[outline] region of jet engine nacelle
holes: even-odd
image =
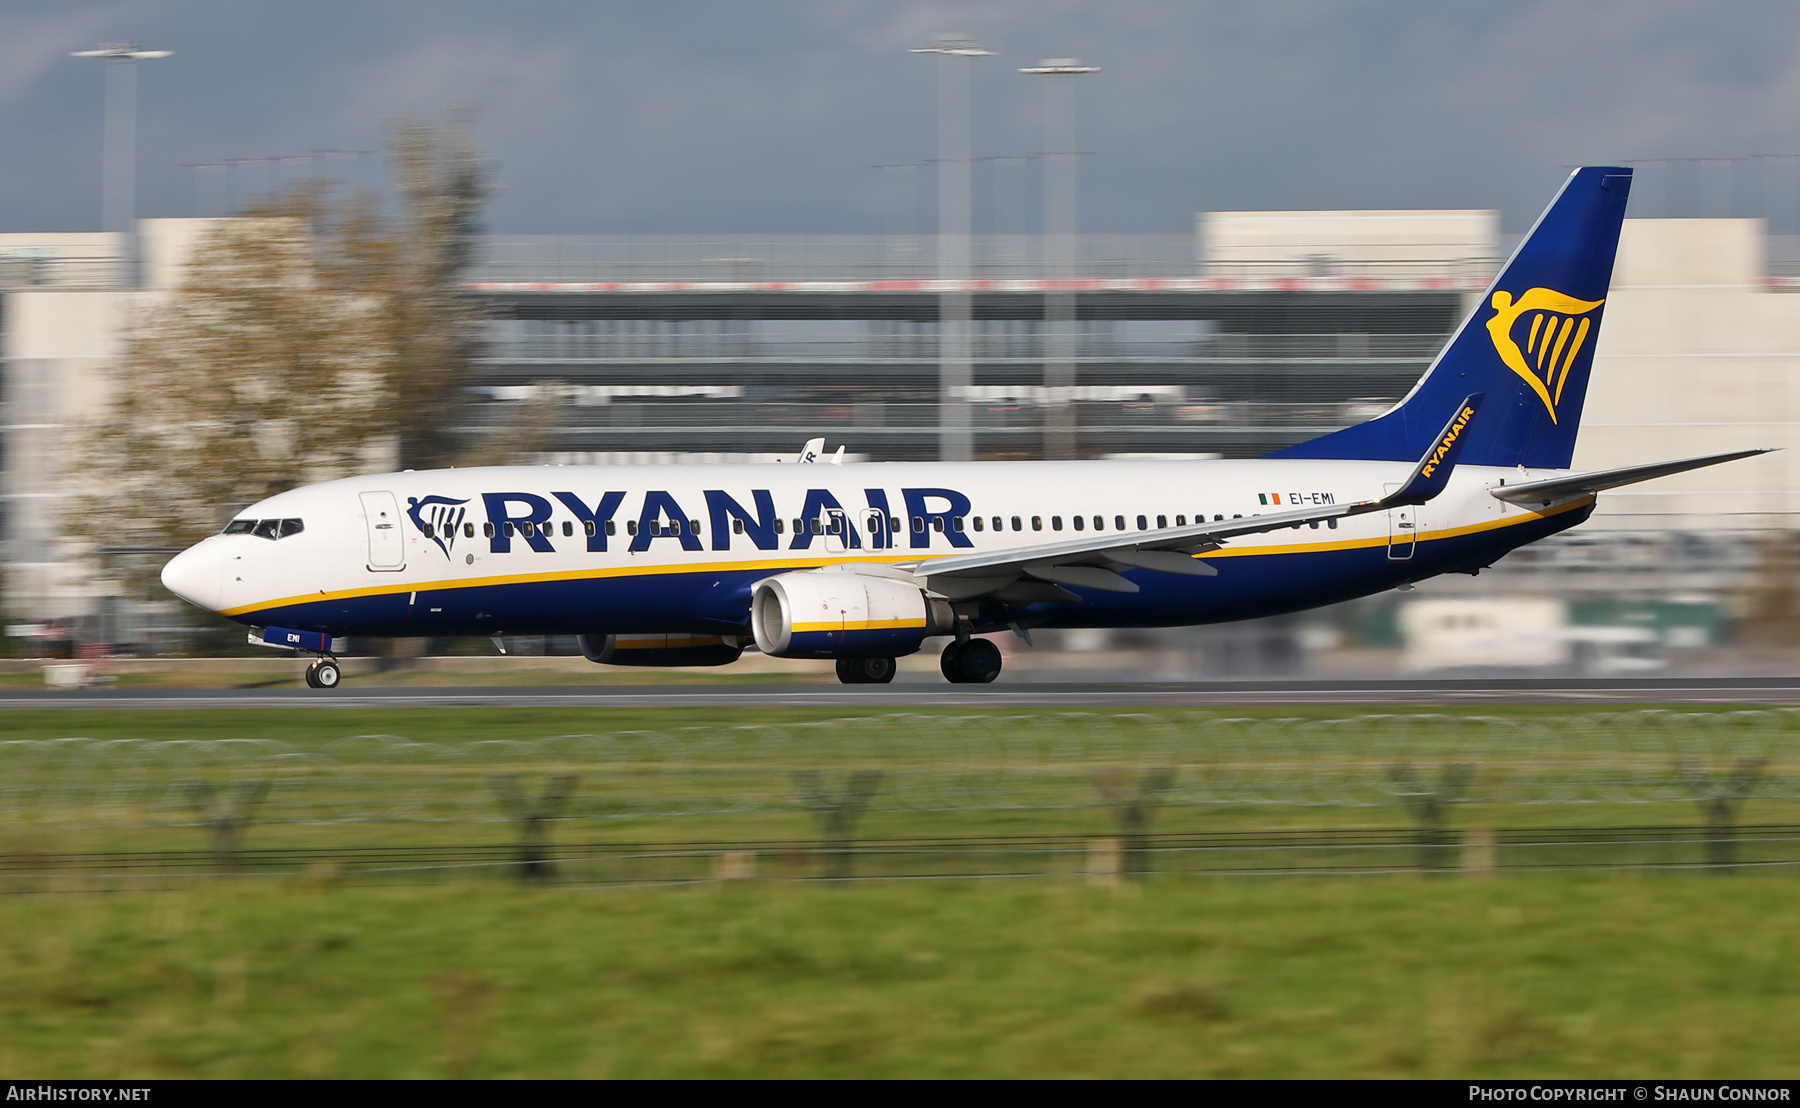
[[[578,635],[578,642],[583,655],[592,662],[620,666],[669,667],[694,667],[727,665],[738,660],[744,647],[738,640],[714,636],[673,634],[590,635]]]
[[[955,619],[947,601],[928,597],[918,585],[895,579],[827,569],[782,574],[757,583],[752,594],[752,625],[756,643],[765,654],[782,657],[898,657],[917,652],[926,636],[953,632]]]

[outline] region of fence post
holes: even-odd
[[[1168,767],[1153,767],[1145,771],[1134,789],[1128,787],[1123,770],[1113,769],[1094,772],[1094,782],[1112,811],[1118,827],[1121,850],[1120,871],[1125,877],[1140,878],[1151,872],[1148,833],[1151,812],[1174,784],[1174,770]]]
[[[1701,807],[1705,820],[1704,865],[1721,874],[1736,866],[1736,816],[1741,804],[1751,795],[1768,761],[1765,757],[1738,759],[1731,770],[1716,776],[1686,761],[1677,764],[1677,773]]]
[[[223,873],[238,867],[241,832],[270,789],[268,780],[239,781],[228,793],[223,786],[209,782],[195,781],[186,783],[185,789],[190,807],[210,834],[213,864]]]
[[[1411,763],[1394,763],[1390,768],[1395,795],[1412,816],[1416,827],[1416,866],[1423,872],[1438,872],[1446,869],[1452,837],[1446,830],[1446,806],[1457,800],[1473,778],[1476,767],[1467,763],[1454,763],[1445,766],[1435,785],[1422,782]]]
[[[490,786],[505,816],[519,825],[520,844],[518,874],[522,880],[550,880],[555,871],[548,844],[548,822],[559,817],[580,779],[575,774],[551,777],[542,795],[533,799],[523,794],[516,776],[495,776],[488,778]]]
[[[801,803],[819,818],[824,859],[821,876],[831,880],[850,877],[854,824],[878,790],[883,774],[882,770],[863,770],[850,773],[844,792],[835,798],[825,791],[820,774],[815,771],[794,771],[792,779]]]

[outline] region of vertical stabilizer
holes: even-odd
[[[1461,459],[1464,464],[1562,469],[1570,466],[1631,180],[1630,168],[1582,167],[1571,176],[1415,388],[1395,408],[1373,420],[1273,453],[1271,457],[1411,461],[1420,457],[1460,402],[1472,393],[1486,394],[1481,420],[1471,426]]]

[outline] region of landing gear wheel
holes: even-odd
[[[320,687],[317,683],[316,678],[316,671],[319,663],[315,662],[309,665],[304,672],[304,680],[307,687],[316,689]]]
[[[985,639],[971,639],[965,646],[960,659],[960,664],[966,683],[992,683],[1001,671],[1003,662],[1000,650],[992,641]]]
[[[953,643],[946,648],[941,659],[941,669],[947,679],[953,683],[990,683],[996,679],[1002,668],[1002,658],[999,648],[989,640],[973,638],[961,643]]]
[[[961,659],[966,643],[953,641],[945,647],[940,660],[940,669],[946,679],[952,683],[964,683],[961,673]]]
[[[308,674],[313,687],[327,690],[336,688],[341,681],[341,670],[337,662],[330,659],[322,659],[309,668]]]
[[[841,683],[890,683],[898,669],[894,658],[881,657],[861,657],[857,658],[839,658],[836,663],[837,675]]]

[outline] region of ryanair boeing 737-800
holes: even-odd
[[[1572,455],[1631,179],[1629,168],[1578,168],[1413,390],[1381,417],[1253,460],[1114,461],[485,468],[393,473],[319,483],[267,498],[167,564],[161,580],[181,598],[250,627],[252,640],[317,656],[306,677],[315,688],[338,684],[334,636],[575,634],[591,661],[618,665],[697,666],[732,663],[749,644],[779,658],[833,658],[845,683],[884,682],[930,636],[951,636],[941,668],[951,682],[992,682],[1002,666],[998,648],[981,634],[1046,627],[1153,627],[1230,621],[1317,607],[1452,572],[1474,572],[1521,546],[1585,521],[1600,491],[1763,452],[1752,450],[1596,472],[1571,472]]]

